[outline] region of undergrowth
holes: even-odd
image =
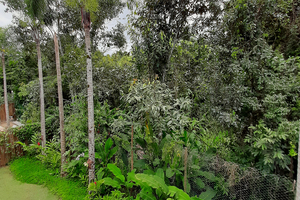
[[[22,182],[33,184],[43,185],[47,187],[50,191],[58,196],[63,200],[77,200],[75,199],[81,200],[85,198],[87,194],[87,189],[78,182],[72,181],[65,179],[63,179],[56,175],[51,175],[55,172],[50,169],[45,168],[40,161],[33,158],[23,157],[13,161],[10,166],[10,169],[14,175],[16,179]]]

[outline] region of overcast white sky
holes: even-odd
[[[112,20],[106,22],[106,26],[110,31],[112,28],[112,27],[116,26],[118,22],[119,22],[126,26],[127,24],[127,15],[130,14],[130,11],[129,11],[126,6],[125,8],[121,14],[117,17]],[[0,27],[5,27],[12,23],[12,14],[8,12],[9,13],[4,12],[6,8],[7,7],[2,4],[0,4]],[[127,41],[127,46],[126,50],[129,51],[130,51],[130,47],[131,45],[129,35],[128,37],[127,32],[125,32],[125,34]],[[114,53],[117,49],[111,49],[104,54],[110,54]]]
[[[119,22],[124,25],[126,26],[128,23],[127,15],[131,13],[130,12],[126,6],[125,8],[121,14],[119,14],[119,16],[110,21],[107,22],[106,25],[108,28],[108,30],[112,29],[113,26],[114,28],[117,24]],[[130,38],[126,30],[125,35],[125,36],[127,40],[127,46],[126,50],[129,51],[130,51],[131,45]],[[110,51],[106,52],[106,54],[111,54],[117,50],[115,49],[111,49]]]
[[[11,24],[12,16],[12,14],[10,13],[6,13],[3,11],[7,8],[2,4],[0,4],[0,27],[4,27],[10,24]]]

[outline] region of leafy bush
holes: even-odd
[[[16,142],[21,145],[22,145],[24,151],[27,152],[27,155],[33,157],[37,158],[39,160],[43,163],[45,167],[52,169],[56,173],[54,174],[58,174],[60,173],[61,161],[61,155],[59,146],[60,144],[57,139],[53,139],[49,142],[46,143],[46,147],[44,149],[40,144],[39,134],[34,134],[36,135],[32,136],[31,144],[27,146],[27,145],[21,142]]]
[[[250,145],[249,150],[253,156],[257,157],[259,160],[256,166],[263,171],[269,173],[275,170],[277,165],[282,169],[289,169],[288,166],[290,163],[290,157],[294,157],[298,154],[295,151],[295,142],[298,136],[299,130],[299,122],[295,122],[283,121],[275,131],[267,127],[263,121],[260,121],[258,125],[250,127],[253,131],[253,133],[248,135],[244,141]]]
[[[95,168],[96,174],[98,178],[101,178],[107,174],[107,170],[106,167],[109,162],[111,162],[112,157],[117,153],[118,147],[116,146],[112,148],[113,144],[113,139],[109,138],[104,145],[99,144],[94,148],[96,149],[95,156]],[[65,172],[66,172],[68,177],[80,180],[84,185],[87,185],[88,181],[88,166],[86,160],[87,162],[88,156],[88,150],[86,149],[83,153],[79,154],[75,159],[73,158],[69,158],[69,163],[66,163],[64,167]]]
[[[179,189],[173,186],[167,186],[164,181],[164,175],[159,170],[155,175],[145,174],[146,173],[140,174],[135,174],[135,169],[127,174],[127,178],[125,180],[125,176],[123,176],[119,168],[112,164],[108,164],[107,167],[110,171],[113,174],[114,178],[107,177],[90,184],[89,187],[89,191],[92,191],[92,196],[97,196],[96,200],[97,199],[101,199],[101,193],[109,191],[113,191],[115,189],[108,189],[113,188],[119,189],[121,193],[117,193],[117,194],[127,196],[127,197],[131,196],[132,197],[127,199],[133,199],[136,195],[136,198],[149,199],[166,199],[170,197],[174,199],[191,199],[186,193]],[[109,195],[117,195],[114,192]]]
[[[41,123],[28,123],[21,127],[15,128],[11,128],[10,131],[11,132],[18,137],[18,139],[22,142],[26,142],[24,141],[30,142],[32,140],[32,136],[35,134],[39,133],[41,129],[40,124]]]

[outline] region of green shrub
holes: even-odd
[[[112,196],[117,197],[122,199],[126,199],[124,196],[127,196],[127,199],[135,199],[132,197],[135,196],[139,199],[167,199],[171,198],[175,200],[178,199],[190,199],[189,195],[180,189],[174,186],[167,186],[164,180],[163,172],[160,171],[153,175],[149,174],[141,173],[135,174],[136,169],[132,171],[127,174],[127,177],[123,176],[120,169],[116,166],[112,164],[108,164],[107,167],[110,171],[113,178],[107,177],[89,184],[89,190],[91,195],[96,199],[111,199]],[[102,193],[110,193],[106,198],[102,198]],[[200,198],[193,197],[195,200]],[[117,188],[120,192],[116,192]]]
[[[39,133],[41,129],[40,124],[41,123],[31,123],[29,124],[25,124],[24,126],[15,128],[11,128],[9,131],[18,137],[18,139],[22,142],[28,141],[29,142],[34,134],[35,133]]]

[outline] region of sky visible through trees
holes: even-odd
[[[117,17],[113,19],[106,22],[107,30],[108,31],[112,30],[112,28],[116,26],[118,22],[119,22],[124,25],[126,25],[128,22],[127,15],[131,13],[130,12],[126,7]],[[5,27],[11,24],[12,20],[12,14],[8,12],[6,12],[4,11],[8,8],[5,5],[1,4],[0,5],[0,27]],[[125,34],[127,42],[128,43],[127,46],[126,50],[129,51],[131,47],[129,46],[131,45],[130,38],[126,30]],[[114,48],[111,48],[106,51],[106,54],[113,54],[113,53],[118,50]]]

